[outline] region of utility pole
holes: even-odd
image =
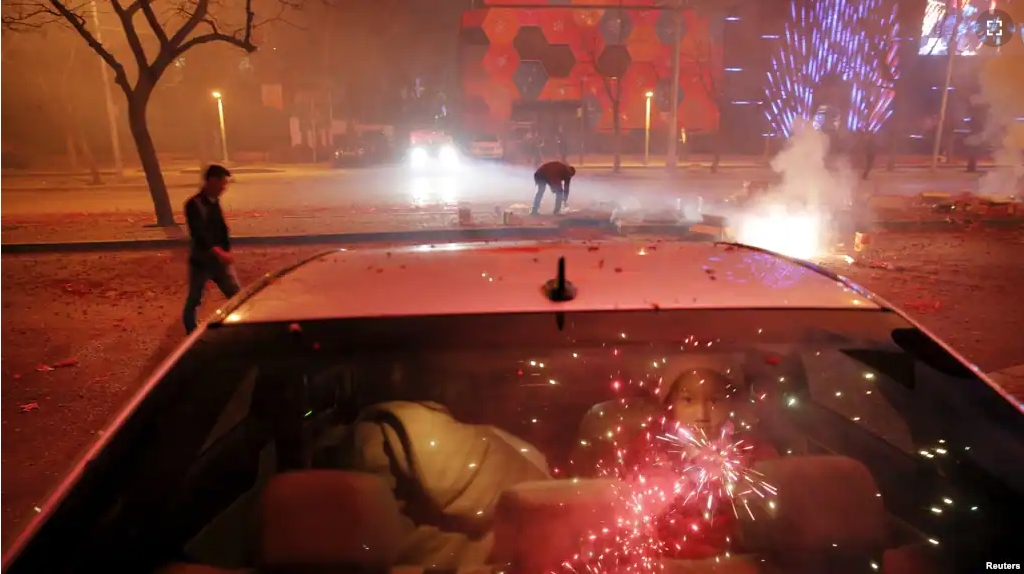
[[[116,177],[123,178],[124,174],[123,158],[121,152],[118,128],[116,104],[115,106],[106,62],[101,58],[99,58],[101,77],[104,88],[104,94],[110,134]],[[93,34],[97,42],[102,43],[101,28],[96,0],[91,1],[91,11],[93,23],[95,30]]]
[[[959,27],[962,20],[964,0],[957,0],[956,5],[956,13],[954,25],[947,48],[947,67],[938,120],[935,134],[930,168],[933,172],[937,169],[939,156],[946,118],[953,73],[954,63],[957,51]]]
[[[669,116],[666,144],[666,168],[672,170],[676,169],[678,163],[677,150],[678,110],[680,74],[680,59],[682,31],[682,8],[683,0],[677,0],[677,4],[673,9],[674,26],[672,64],[672,76],[670,93]]]

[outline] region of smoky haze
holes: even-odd
[[[161,77],[148,110],[149,126],[161,158],[217,158],[219,129],[214,90],[223,93],[227,143],[233,155],[271,151],[285,154],[292,146],[288,119],[296,114],[298,91],[331,90],[335,120],[353,117],[372,123],[389,118],[401,105],[401,94],[420,79],[431,88],[452,80],[459,5],[440,10],[421,1],[381,0],[374,2],[300,2],[282,18],[276,18],[279,7],[258,1],[256,21],[270,20],[253,31],[257,52],[249,54],[234,46],[216,42],[196,47],[177,60]],[[92,157],[103,166],[110,166],[113,154],[99,58],[76,32],[59,22],[3,32],[3,59],[2,110],[4,151],[13,151],[33,167],[87,169]],[[135,64],[124,32],[108,2],[97,0],[103,44],[125,67],[131,82],[135,78]],[[121,89],[110,82],[118,133],[126,163],[138,165],[127,117],[126,101]],[[144,45],[149,46],[156,41],[142,19],[134,24]],[[266,98],[274,86],[284,86],[280,98]],[[78,11],[93,28],[88,4]],[[238,26],[224,21],[221,28],[227,32]]]

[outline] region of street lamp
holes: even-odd
[[[645,166],[649,164],[650,148],[651,113],[652,109],[652,99],[654,95],[654,91],[648,91],[644,94],[646,99],[645,106],[646,106],[645,113],[645,141],[644,164]]]
[[[212,91],[212,97],[217,101],[219,120],[221,146],[222,148],[222,160],[225,165],[228,161],[228,152],[226,142],[226,135],[224,114],[223,99],[220,91]]]

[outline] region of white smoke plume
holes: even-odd
[[[791,205],[795,203],[811,209],[829,212],[849,204],[857,184],[857,179],[845,157],[829,158],[830,139],[827,134],[814,129],[810,121],[803,121],[794,127],[793,134],[782,151],[771,160],[771,168],[782,177],[781,184],[772,190],[772,195],[785,200]]]
[[[969,139],[969,143],[984,143],[991,147],[996,167],[986,172],[979,182],[979,192],[983,195],[999,197],[1024,195],[1024,50],[1016,46],[1005,46],[1005,52],[986,61],[979,72],[980,93],[975,96],[974,103],[986,105],[988,109],[984,129],[979,135]],[[1013,42],[1020,45],[1018,39],[1014,37]]]
[[[857,184],[857,179],[845,158],[829,157],[829,136],[813,128],[808,120],[796,126],[784,149],[775,156],[771,163],[772,169],[781,176],[781,183],[770,188],[766,194],[751,204],[737,219],[736,235],[739,241],[798,258],[812,258],[827,253],[835,237],[837,222],[836,213],[851,203]]]

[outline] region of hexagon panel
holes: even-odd
[[[581,9],[579,10],[572,10],[573,18],[577,25],[577,26],[586,28],[590,27],[594,27],[598,25],[604,11],[600,9]]]
[[[666,10],[661,12],[659,17],[655,24],[655,29],[658,36],[662,43],[668,45],[672,45],[675,37],[675,20],[673,11]],[[683,18],[680,24],[681,34],[684,38],[688,28],[686,18]]]
[[[663,10],[637,10],[629,12],[632,18],[635,26],[641,26],[648,25],[653,26],[659,18]]]
[[[513,75],[512,79],[522,97],[527,100],[536,100],[541,93],[547,80],[547,75],[541,62],[535,61],[523,60]]]
[[[626,74],[631,62],[629,54],[625,46],[619,45],[610,45],[605,47],[599,56],[596,63],[596,69],[600,74],[609,77],[620,78]]]
[[[632,61],[654,62],[660,54],[662,45],[657,35],[653,25],[643,25],[635,27],[627,44],[627,50],[629,51]]]
[[[657,80],[655,91],[655,105],[659,111],[667,111],[671,109],[671,79],[667,78]],[[682,87],[678,91],[678,97],[676,103],[677,106],[682,103],[685,96]]]
[[[579,100],[581,92],[581,86],[579,82],[575,82],[570,79],[564,78],[561,79],[549,78],[539,98],[542,100],[559,101],[566,100]]]
[[[461,28],[459,36],[460,43],[467,46],[485,46],[489,44],[488,37],[482,28],[477,26],[465,27]]]
[[[577,38],[570,46],[574,53],[577,62],[584,62],[593,63],[601,53],[605,46],[603,38],[599,31],[595,28],[582,28]]]
[[[463,13],[459,36],[460,82],[470,116],[488,125],[500,125],[511,117],[513,102],[521,100],[561,101],[582,99],[588,112],[587,123],[600,130],[611,130],[615,119],[612,114],[612,94],[619,100],[618,120],[624,130],[644,130],[648,100],[644,94],[653,88],[652,119],[663,130],[667,112],[675,105],[680,111],[680,126],[695,130],[718,122],[718,110],[699,83],[703,68],[693,64],[694,57],[683,57],[678,102],[669,102],[675,19],[672,12],[644,8],[653,0],[508,0],[520,6],[471,10]],[[683,43],[692,51],[694,38],[711,41],[711,74],[721,74],[720,13],[683,13]],[[553,5],[550,9],[537,8],[537,3]],[[618,8],[623,6],[640,7],[639,11]]]
[[[484,76],[486,75],[483,63],[484,58],[488,50],[488,46],[471,45],[469,46],[462,46],[459,53],[461,73],[465,76],[473,77]]]
[[[507,8],[495,8],[489,10],[485,17],[482,27],[491,43],[496,44],[504,44],[511,43],[518,30],[518,15],[516,10]]]
[[[633,62],[629,67],[623,79],[624,82],[623,89],[625,99],[645,99],[646,92],[655,90],[659,77],[653,66],[650,62]]]
[[[532,8],[520,9],[517,19],[519,26],[540,26],[541,22],[542,22],[545,10],[543,10]],[[535,2],[531,2],[531,4],[535,4]]]
[[[599,97],[591,93],[588,93],[583,96],[584,118],[587,125],[592,129],[598,125],[605,113],[603,102]]]
[[[605,10],[601,18],[598,26],[605,41],[606,45],[611,45],[624,44],[628,40],[633,28],[633,22],[628,12],[624,10],[614,9]]]
[[[549,44],[569,44],[579,33],[577,25],[573,19],[571,11],[563,9],[552,9],[544,12],[540,22],[540,26]]]
[[[544,56],[541,60],[549,78],[565,78],[569,77],[576,63],[574,55],[571,49],[568,45],[550,45],[545,52]]]
[[[516,34],[513,41],[513,45],[518,53],[521,60],[541,60],[548,46],[547,41],[541,29],[536,26],[526,26],[520,28]]]
[[[510,79],[517,68],[520,61],[518,54],[514,47],[509,45],[495,45],[489,47],[483,58],[483,65],[486,70],[495,77],[507,80]]]

